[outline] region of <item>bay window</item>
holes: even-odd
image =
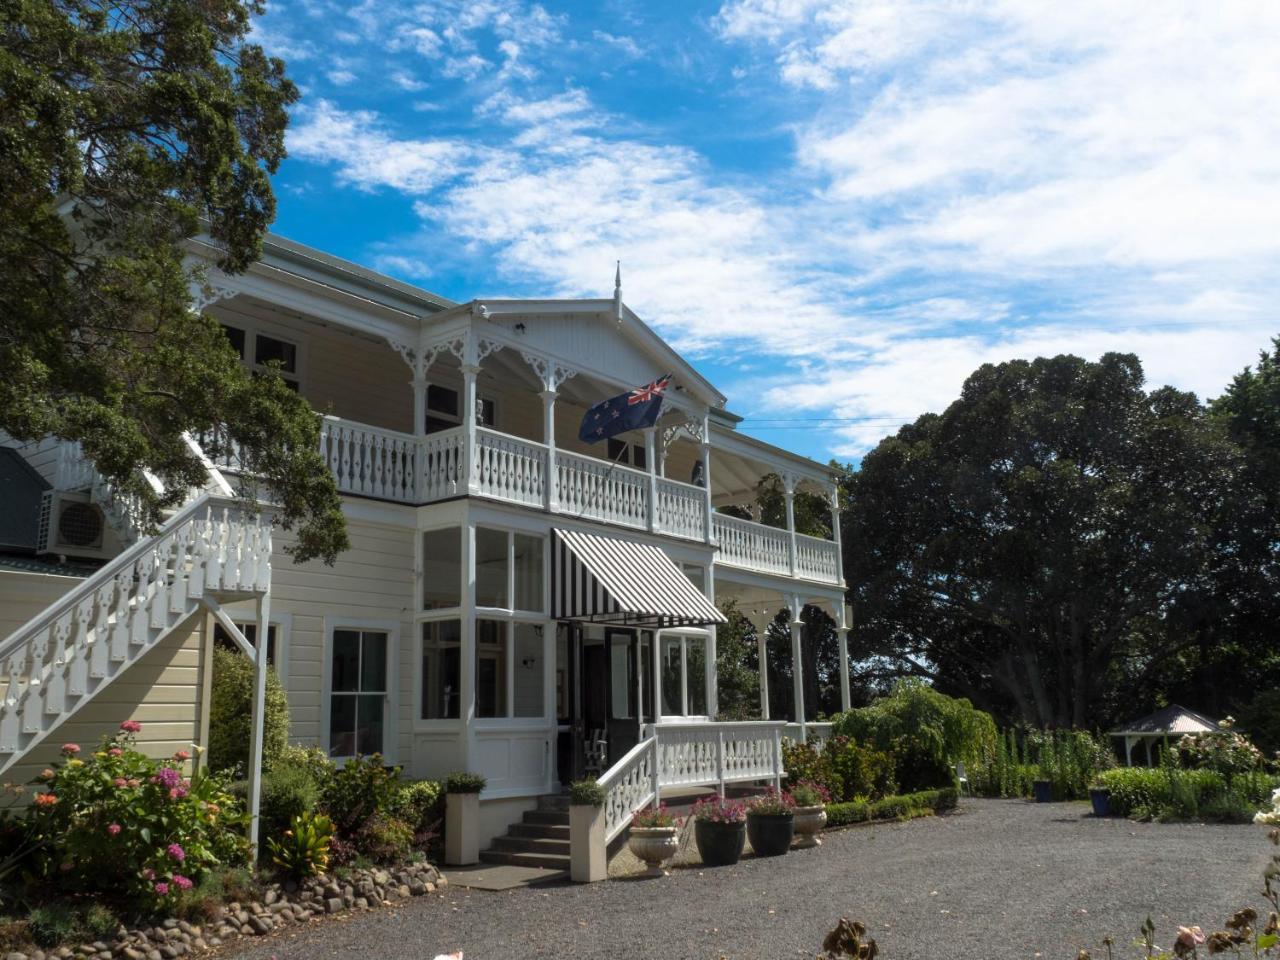
[[[476,668],[476,717],[481,718],[535,718],[544,716],[543,678],[544,674],[544,628],[542,623],[480,618],[476,620],[475,646]]]
[[[461,657],[461,622],[458,618],[424,622],[421,627],[420,686],[419,718],[425,720],[456,719],[460,717]]]

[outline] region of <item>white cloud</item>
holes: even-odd
[[[593,30],[592,37],[597,41],[619,51],[627,57],[637,59],[643,56],[643,51],[637,42],[632,37],[624,35],[616,35],[600,30]]]
[[[338,86],[345,86],[354,82],[357,78],[353,72],[345,69],[338,69],[327,72],[327,76],[330,82]]]

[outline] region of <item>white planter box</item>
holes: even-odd
[[[445,848],[445,864],[458,866],[471,865],[479,862],[479,831],[480,821],[478,793],[451,793],[446,795]]]
[[[591,805],[571,805],[570,810],[570,840],[571,852],[570,875],[573,882],[588,883],[607,879],[607,861],[605,837],[605,821],[604,808]]]

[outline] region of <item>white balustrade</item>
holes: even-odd
[[[770,573],[788,575],[790,571],[790,544],[788,531],[718,513],[713,516],[713,527],[719,550],[716,561],[725,565]]]
[[[202,496],[172,516],[157,534],[133,545],[0,643],[0,774],[171,631],[194,614],[207,594],[239,596],[265,593],[270,584],[271,518],[248,510],[235,500]]]
[[[482,428],[477,428],[475,457],[472,474],[480,494],[498,499],[540,507],[545,502],[547,449],[545,445]]]
[[[836,582],[838,570],[837,546],[834,542],[805,535],[796,534],[796,572],[797,576],[812,580],[827,582]]]
[[[646,472],[558,450],[556,456],[556,489],[560,512],[572,516],[597,520],[620,526],[643,529],[648,525],[647,510],[649,477]]]
[[[783,731],[783,736],[796,742],[806,742],[818,749],[832,736],[833,724],[829,722],[806,722],[802,723],[787,723]]]
[[[339,491],[401,502],[417,502],[417,452],[419,437],[330,417],[325,417],[321,429],[321,454],[335,477]]]
[[[598,784],[605,794],[605,843],[610,842],[627,827],[634,813],[656,799],[654,773],[656,767],[655,738],[649,737],[638,744],[599,778]]]
[[[655,525],[658,532],[672,536],[702,541],[705,536],[706,492],[704,488],[659,477],[656,483]]]
[[[463,427],[455,427],[448,430],[430,434],[420,441],[419,461],[421,465],[421,502],[430,502],[466,494],[465,476],[466,438]]]

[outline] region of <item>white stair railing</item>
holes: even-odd
[[[270,584],[271,519],[234,500],[204,494],[170,518],[157,534],[133,545],[0,643],[0,773],[4,772],[168,634],[194,614],[206,596],[236,597],[265,594]]]
[[[628,826],[634,813],[657,799],[659,785],[657,781],[656,739],[652,736],[640,742],[598,779],[598,784],[605,793],[605,843],[609,843]]]

